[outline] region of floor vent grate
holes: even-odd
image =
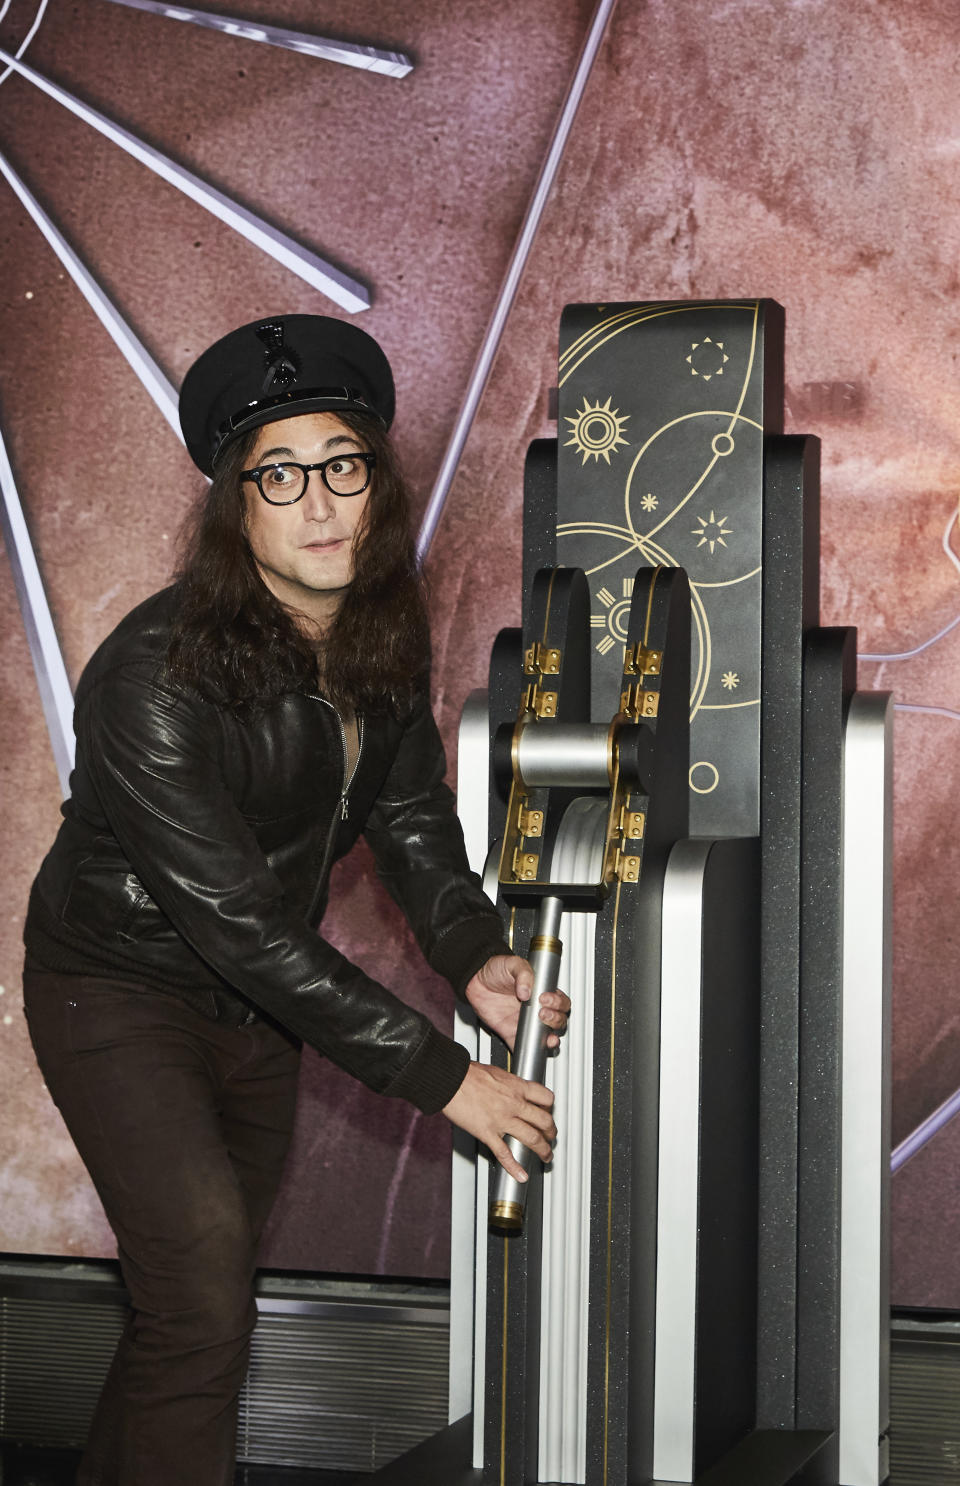
[[[243,1462],[348,1471],[375,1471],[447,1424],[448,1295],[432,1285],[271,1276],[263,1276],[258,1293],[259,1315],[248,1382],[241,1397],[237,1457]],[[125,1297],[113,1267],[19,1260],[0,1264],[0,1439],[55,1448],[81,1448],[125,1315]]]

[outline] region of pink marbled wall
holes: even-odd
[[[957,383],[960,102],[956,8],[930,0],[620,0],[575,127],[432,553],[439,713],[449,740],[465,694],[482,683],[494,630],[519,620],[521,470],[527,440],[554,431],[545,418],[561,306],[572,299],[773,296],[787,308],[788,426],[824,439],[822,621],[859,626],[861,650],[887,656],[920,647],[960,612],[960,572],[942,539],[955,543],[960,400]],[[396,359],[401,387],[400,446],[421,493],[430,487],[591,8],[585,0],[448,10],[436,0],[401,12],[379,0],[342,5],[273,0],[272,21],[340,32],[412,51],[419,66],[405,83],[374,78],[91,0],[82,8],[55,0],[29,54],[36,65],[376,286],[376,305],[362,320]],[[168,574],[170,540],[195,484],[186,459],[25,216],[15,207],[0,222],[0,409],[72,677],[102,633]],[[321,299],[14,77],[3,84],[0,145],[91,263],[175,382],[206,340],[264,310],[326,310]],[[960,867],[951,744],[960,714],[959,629],[909,659],[862,663],[860,684],[893,690],[899,703],[942,710],[897,712],[896,1133],[901,1136],[960,1083],[953,898]],[[274,1264],[442,1275],[445,1271],[445,1135],[441,1122],[411,1120],[311,1061],[294,1161],[267,1248]],[[25,884],[55,824],[56,787],[10,586],[4,583],[1,739],[10,796],[0,960],[10,1022],[1,1029],[8,1080],[0,1133],[8,1153],[5,1247],[103,1253],[103,1220],[33,1074],[16,1009],[17,941]],[[902,1303],[960,1305],[951,1257],[960,1234],[952,1130],[939,1138],[895,1180],[895,1296]],[[363,865],[348,865],[332,936],[361,956],[377,906]],[[423,976],[397,926],[394,981],[443,1016],[443,988]],[[143,461],[128,494],[105,500],[97,468],[123,447]],[[8,45],[34,13],[32,0],[15,0],[0,32]],[[360,1192],[353,1176],[359,1131],[368,1179]]]
[[[396,437],[420,502],[426,498],[574,62],[588,11],[587,0],[488,3],[475,18],[432,0],[401,13],[385,0],[357,0],[349,6],[272,0],[271,22],[409,52],[417,66],[406,80],[391,79],[94,0],[53,0],[28,54],[33,66],[371,285],[375,304],[361,319],[392,356],[400,393]],[[134,604],[168,580],[178,524],[202,482],[161,417],[5,183],[0,185],[0,417],[72,682],[96,644]],[[176,385],[198,350],[238,323],[278,310],[336,314],[334,306],[15,75],[0,85],[0,146]],[[296,1143],[263,1258],[277,1266],[444,1276],[449,1266],[449,1128],[442,1117],[424,1121],[407,1105],[386,1103],[311,1055],[307,1056]],[[0,1104],[0,1249],[97,1255],[113,1247],[98,1204],[34,1067],[19,1008],[20,929],[29,881],[56,828],[59,793],[6,560],[2,557],[3,649],[0,653],[0,747],[5,781],[0,971],[5,1099]],[[423,967],[393,906],[378,892],[360,854],[339,870],[340,893],[325,927],[333,941],[447,1025],[450,992]],[[14,48],[36,13],[33,0],[14,0],[0,26],[0,46]],[[219,7],[256,19],[262,4]],[[117,460],[130,460],[129,477],[116,481]]]

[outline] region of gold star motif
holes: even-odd
[[[691,534],[699,538],[697,546],[708,545],[712,556],[717,545],[726,546],[725,537],[731,535],[731,531],[726,525],[727,518],[723,516],[717,517],[712,509],[708,518],[698,517],[699,527],[691,530]]]
[[[723,674],[721,681],[722,686],[730,692],[739,686],[740,680],[738,673],[729,670]]]
[[[658,507],[658,498],[650,492],[641,498],[641,505],[643,510],[648,513],[653,512]]]

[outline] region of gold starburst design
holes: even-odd
[[[650,513],[657,509],[658,505],[658,498],[650,492],[641,498],[641,504],[642,508],[645,512]]]
[[[723,367],[729,360],[722,342],[715,342],[709,337],[705,337],[702,342],[692,342],[690,352],[685,358],[691,368],[691,374],[708,381],[714,376],[723,375]]]
[[[698,548],[708,544],[711,555],[714,553],[717,545],[726,546],[725,537],[731,535],[731,531],[726,525],[727,518],[723,516],[717,517],[712,509],[708,518],[698,517],[699,527],[692,530],[692,534],[699,538]]]
[[[571,436],[566,442],[566,446],[574,446],[583,457],[583,466],[591,456],[598,461],[602,457],[609,466],[611,452],[616,452],[617,448],[629,442],[622,436],[622,430],[630,415],[620,416],[618,410],[611,408],[611,396],[602,406],[598,400],[593,406],[585,396],[583,407],[575,417],[567,415],[565,419],[571,426]]]
[[[721,679],[721,685],[729,691],[736,689],[741,681],[737,672],[727,670],[723,675]]]

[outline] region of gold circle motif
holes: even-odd
[[[727,433],[720,433],[715,435],[711,443],[711,448],[714,454],[720,457],[725,457],[731,454],[734,450],[735,446],[735,442],[731,435]]]
[[[610,446],[618,432],[615,420],[609,413],[601,409],[597,409],[582,417],[577,432],[582,445],[589,450],[601,450]]]
[[[715,790],[719,782],[719,772],[714,764],[706,760],[697,762],[690,766],[689,776],[690,788],[696,793],[703,795],[709,794]],[[712,775],[712,781],[705,785],[698,785],[694,779],[694,772],[701,769],[709,771]]]
[[[628,625],[632,599],[627,598],[617,602],[607,615],[607,627],[615,639],[625,643],[628,637]]]

